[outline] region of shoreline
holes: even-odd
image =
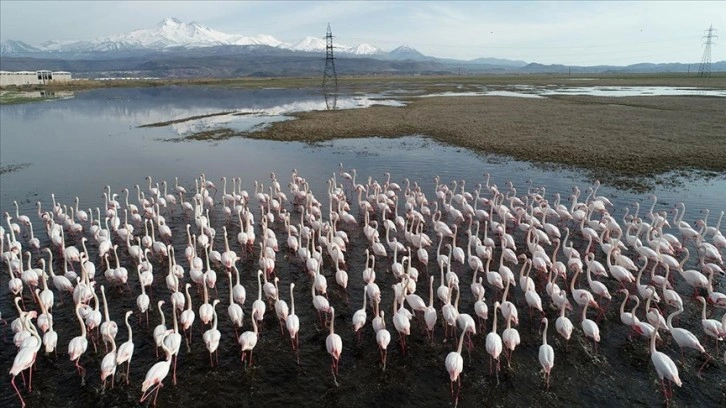
[[[556,95],[543,98],[522,98],[506,96],[434,96],[423,98],[417,96],[435,93],[476,91],[486,86],[508,89],[523,85],[580,86],[697,86],[715,89],[726,89],[726,73],[717,73],[715,78],[699,78],[678,74],[568,77],[563,75],[462,77],[361,77],[341,79],[340,94],[400,92],[386,97],[406,102],[402,107],[376,106],[360,109],[304,112],[289,114],[295,119],[272,123],[262,128],[242,132],[224,127],[206,130],[187,136],[182,140],[213,140],[234,137],[311,143],[346,138],[420,136],[480,153],[491,153],[548,167],[559,166],[588,172],[588,177],[623,188],[645,190],[656,184],[668,184],[680,176],[701,178],[724,177],[726,172],[726,98],[702,96],[636,96],[618,97],[606,96]],[[221,86],[231,88],[319,88],[320,78],[208,79],[165,81],[142,81],[135,86]],[[97,80],[107,86],[119,86],[132,84]],[[164,126],[170,123],[146,124],[142,126]]]
[[[562,96],[537,99],[491,96],[446,97],[408,99],[405,107],[375,106],[363,109],[294,113],[295,120],[273,123],[264,129],[245,133],[245,137],[270,140],[316,142],[342,138],[372,137],[427,136],[439,142],[466,148],[476,152],[492,153],[542,165],[558,165],[588,170],[591,177],[630,188],[637,188],[645,179],[682,170],[698,170],[718,176],[726,174],[726,122],[723,115],[726,103],[722,98],[686,97],[618,97]]]

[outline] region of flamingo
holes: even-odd
[[[702,312],[702,327],[705,334],[715,339],[717,348],[718,350],[718,342],[723,340],[723,335],[722,333],[723,329],[722,323],[714,319],[708,319],[706,316],[706,299],[699,295],[696,299],[700,301],[703,305]]]
[[[363,305],[361,309],[356,310],[352,318],[353,329],[357,336],[360,343],[360,338],[361,334],[360,329],[365,325],[367,318],[366,308],[367,296],[364,289],[363,294]]]
[[[671,335],[681,350],[681,359],[683,364],[683,347],[695,349],[706,355],[707,359],[706,360],[699,370],[699,374],[711,358],[700,343],[698,339],[694,334],[687,330],[679,327],[673,327],[672,322],[673,317],[683,313],[683,308],[680,309],[670,314],[667,319],[667,326]]]
[[[655,345],[656,336],[651,336],[650,348],[651,360],[656,369],[659,378],[661,382],[661,388],[667,404],[670,398],[670,386],[667,391],[664,380],[666,379],[680,387],[683,385],[679,377],[678,370],[671,358],[664,353],[657,351]],[[655,327],[656,333],[659,328],[659,321]]]
[[[458,405],[458,399],[461,386],[461,380],[460,375],[463,370],[463,359],[461,355],[464,337],[469,329],[469,325],[467,324],[461,334],[459,340],[457,350],[449,353],[445,360],[445,366],[450,378],[450,383],[451,393],[453,397],[453,386],[454,382],[457,382],[457,390],[455,400],[455,405]]]
[[[128,321],[129,316],[134,313],[131,311],[127,311],[125,317],[125,322],[128,332],[128,340],[120,345],[117,351],[116,356],[116,365],[119,366],[125,362],[127,363],[126,374],[126,383],[128,386],[129,380],[129,373],[131,360],[133,356],[134,348],[133,335],[131,327]]]
[[[554,365],[554,351],[552,346],[548,345],[547,342],[548,318],[544,317],[541,319],[545,326],[542,336],[542,344],[539,349],[539,355],[538,353],[539,361],[545,374],[546,384],[547,389],[549,389],[549,385],[550,373]]]
[[[581,325],[584,333],[586,337],[592,338],[594,342],[595,351],[597,352],[597,344],[600,340],[599,328],[596,323],[592,320],[588,319],[586,315],[589,303],[585,303],[584,308],[583,306]]]
[[[58,334],[53,328],[53,320],[52,316],[48,311],[45,305],[41,302],[39,302],[42,314],[38,316],[38,320],[40,320],[41,316],[46,316],[47,324],[47,329],[43,336],[42,342],[45,347],[46,356],[51,352],[55,352],[57,356],[56,348],[58,339]],[[36,288],[36,298],[38,298],[39,289]],[[0,322],[7,324],[4,320],[0,319]],[[38,322],[38,326],[42,328],[41,324]],[[31,327],[30,323],[28,326]]]
[[[163,303],[164,305],[166,301],[160,300],[157,304],[161,319],[161,323],[154,328],[153,333],[153,337],[156,345],[157,351],[157,357],[158,355],[158,348],[161,347],[161,343],[166,336],[167,328],[165,322],[165,316],[162,309]]]
[[[295,312],[294,293],[293,288],[294,290],[295,284],[291,282],[290,286],[291,310],[285,322],[286,327],[290,336],[292,345],[293,351],[297,351],[298,343],[299,323],[299,319]]]
[[[176,385],[176,372],[178,353],[180,348],[181,342],[181,335],[179,331],[177,315],[177,310],[176,299],[172,297],[173,332],[164,337],[162,341],[163,341],[169,349],[174,357],[173,377],[173,385]]]
[[[212,366],[213,368],[212,355],[216,353],[219,343],[221,335],[220,331],[217,329],[218,317],[216,311],[216,305],[220,302],[219,299],[215,299],[212,305],[213,316],[213,320],[212,327],[204,332],[203,337],[204,343],[210,354],[210,366]],[[217,365],[218,363],[218,356],[217,358]]]
[[[433,287],[434,277],[430,276],[429,304],[424,311],[424,319],[428,333],[432,343],[433,343],[433,336],[436,323],[437,319],[437,314],[436,310],[433,305],[434,298],[433,293]]]
[[[510,363],[511,363],[512,354],[517,345],[519,345],[521,341],[519,334],[516,328],[511,328],[512,319],[507,319],[507,327],[503,332],[501,337],[505,348],[505,353],[508,349],[508,353],[506,353],[508,367],[511,367]]]
[[[393,319],[394,326],[399,333],[400,341],[403,353],[405,354],[406,348],[406,338],[410,333],[410,320],[409,316],[408,311],[404,306],[403,300],[397,310],[397,299],[394,295],[393,312],[394,312]]]
[[[16,355],[10,370],[12,377],[11,383],[21,401],[22,407],[26,405],[23,398],[14,382],[16,376],[25,370],[29,369],[30,380],[28,389],[32,392],[32,367],[36,360],[37,352],[40,348],[41,344],[40,337],[34,326],[28,321],[27,326],[32,335],[36,340],[35,344],[22,347],[20,349]]]
[[[376,330],[376,339],[381,355],[382,365],[382,369],[384,372],[386,367],[387,353],[387,348],[390,342],[391,338],[391,334],[385,327],[384,312],[382,311],[378,312],[378,305],[376,304],[377,317],[374,321],[375,324],[377,318],[380,322],[380,327],[376,328],[376,324],[373,325]]]
[[[179,319],[183,330],[189,332],[189,336],[186,342],[191,343],[191,333],[190,328],[194,321],[196,316],[192,308],[192,303],[189,291],[191,284],[187,283],[185,286],[186,303],[187,307],[181,314]]]
[[[560,315],[555,322],[555,326],[558,333],[567,341],[569,341],[573,329],[573,325],[570,319],[565,314],[567,304],[563,303],[560,307]]]
[[[100,377],[103,384],[101,389],[105,389],[106,383],[106,379],[111,375],[111,388],[113,389],[114,384],[115,380],[115,376],[117,365],[117,352],[115,340],[112,336],[110,339],[111,347],[111,351],[106,354],[103,359],[101,363],[101,370]]]
[[[233,297],[234,301],[241,306],[245,306],[244,305],[246,298],[246,290],[243,285],[240,284],[240,276],[238,268],[233,264],[232,269],[234,270],[236,277],[236,282],[233,288],[232,287]]]
[[[491,373],[493,360],[496,360],[497,364],[497,373],[499,370],[499,357],[502,351],[502,340],[500,336],[496,331],[497,327],[497,312],[500,306],[500,304],[497,300],[494,304],[494,309],[493,313],[494,317],[492,331],[487,335],[486,340],[486,349],[490,356],[490,375]]]
[[[631,312],[625,312],[625,306],[630,297],[629,293],[627,289],[620,289],[618,293],[623,293],[625,296],[621,304],[620,309],[620,316],[621,322],[633,330],[635,325],[640,321],[635,314]]]
[[[474,310],[479,319],[484,321],[484,326],[482,327],[482,331],[485,328],[486,320],[488,320],[488,307],[485,302],[484,297],[484,292],[481,290],[477,296],[477,300],[474,305]],[[483,282],[483,278],[479,277],[479,283]]]
[[[208,276],[204,275],[202,284],[203,288],[203,295],[204,303],[201,304],[199,308],[199,315],[200,319],[205,325],[209,323],[212,319],[214,314],[213,307],[209,302],[207,285],[206,282]]]
[[[279,289],[278,285],[279,281],[279,277],[274,277],[274,283],[276,294],[274,306],[276,315],[280,323],[281,336],[284,332],[284,324],[289,314],[289,309],[287,303],[279,297]]]
[[[252,309],[252,318],[260,322],[263,320],[266,309],[266,305],[262,298],[262,288],[261,277],[263,273],[260,269],[257,273],[258,287],[258,299],[253,302]]]
[[[339,361],[342,351],[342,340],[340,336],[334,332],[334,324],[335,312],[333,307],[330,307],[331,318],[330,327],[330,332],[326,339],[326,347],[327,351],[330,355],[332,360],[331,365],[331,371],[333,374],[334,383],[338,386],[337,380]]]
[[[53,257],[52,252],[50,248],[44,248],[43,250],[49,254],[48,267],[49,265],[49,273],[53,281],[55,287],[60,293],[67,292],[72,293],[74,288],[72,284],[68,278],[63,275],[56,275],[53,270]],[[61,297],[61,304],[62,302],[62,295]]]
[[[142,384],[142,396],[139,402],[142,403],[155,391],[154,398],[152,405],[156,406],[156,401],[160,388],[163,387],[163,381],[169,373],[172,353],[165,343],[162,338],[161,346],[165,353],[165,360],[155,363],[146,374],[145,379]],[[172,334],[173,330],[168,330],[165,334],[166,335]]]
[[[253,350],[257,343],[259,336],[258,332],[258,328],[256,320],[253,315],[252,319],[253,331],[246,331],[241,334],[238,339],[238,342],[241,348],[241,362],[245,362],[246,353],[244,352],[249,351],[249,359],[247,365],[252,365],[252,354]],[[293,311],[294,309],[294,303],[293,305]]]
[[[235,302],[233,296],[233,291],[234,290],[230,289],[230,293],[229,297],[230,303],[228,307],[228,313],[231,320],[234,326],[235,330],[235,334],[237,334],[237,330],[242,327],[243,323],[244,314],[242,309],[240,305]],[[228,272],[229,284],[232,289],[232,279],[231,272]]]
[[[80,313],[80,310],[82,306],[80,303],[77,303],[75,309],[76,315],[80,323],[81,329],[81,335],[73,338],[68,345],[68,352],[70,360],[74,362],[83,383],[86,370],[79,364],[80,358],[87,350],[88,342],[86,335],[86,327]]]
[[[105,293],[105,289],[103,285],[101,285],[101,290],[104,308],[104,314],[105,318],[104,322],[100,326],[100,330],[104,344],[108,343],[116,337],[118,331],[118,327],[115,322],[110,320],[108,306],[106,297]]]

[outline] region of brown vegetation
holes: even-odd
[[[404,135],[425,135],[442,142],[484,152],[506,155],[522,160],[551,164],[572,166],[592,170],[593,176],[611,180],[621,177],[647,177],[678,169],[694,169],[726,173],[726,122],[724,118],[726,103],[722,97],[608,97],[562,96],[537,99],[485,96],[470,97],[439,97],[411,99],[405,108],[379,106],[363,109],[300,113],[296,115],[297,120],[275,123],[265,129],[247,134],[248,137],[278,140],[315,141],[354,137],[396,137]]]

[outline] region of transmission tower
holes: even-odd
[[[699,67],[698,77],[711,77],[711,46],[713,43],[713,39],[718,37],[715,33],[716,30],[711,25],[707,31],[706,29],[706,35],[704,35],[705,41],[704,45],[705,45],[704,51],[701,63]]]
[[[337,98],[338,86],[338,82],[335,67],[335,58],[333,52],[333,37],[330,25],[329,23],[327,27],[327,32],[325,37],[326,41],[326,57],[325,68],[322,86],[326,97],[326,102],[328,109],[335,109],[335,103]],[[329,98],[333,105],[329,102]],[[330,98],[329,95],[334,96]]]

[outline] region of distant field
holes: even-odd
[[[448,89],[455,89],[457,85],[465,86],[486,84],[491,85],[513,85],[528,84],[532,85],[593,86],[613,85],[628,86],[678,86],[726,88],[726,72],[713,74],[711,78],[699,78],[692,74],[676,73],[672,74],[584,75],[493,75],[471,76],[390,76],[384,75],[352,77],[339,77],[341,90],[362,90],[376,91],[394,86],[404,89],[419,89],[440,91]],[[220,78],[133,80],[78,80],[67,83],[43,87],[33,86],[17,88],[9,87],[4,89],[25,89],[75,90],[114,87],[150,87],[176,85],[198,85],[255,88],[277,87],[284,88],[300,88],[319,87],[322,82],[322,75],[318,77],[238,78]]]

